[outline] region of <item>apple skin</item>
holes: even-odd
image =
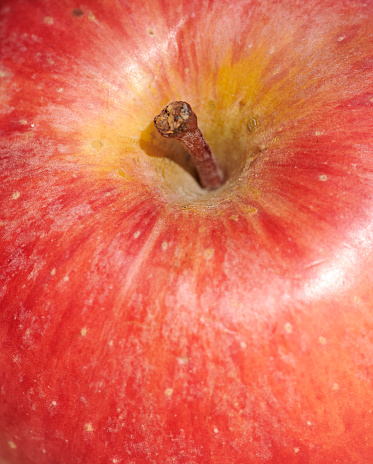
[[[124,463],[129,464],[261,464],[366,464],[373,461],[373,45],[373,2],[356,0],[315,1],[145,1],[93,0],[80,6],[70,1],[3,0],[0,7],[0,152],[1,156],[0,253],[0,464]],[[173,100],[188,100],[198,116],[200,126],[229,180],[218,192],[204,192],[195,180],[190,162],[181,148],[158,137],[150,122],[163,106]]]

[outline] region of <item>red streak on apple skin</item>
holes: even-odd
[[[373,180],[372,47],[373,7],[371,1],[238,1],[120,2],[93,0],[81,6],[84,15],[73,15],[77,2],[3,0],[0,12],[0,182],[0,460],[14,464],[118,463],[239,464],[366,464],[373,461],[373,345],[372,218]],[[232,174],[223,192],[204,194],[191,177],[166,161],[146,155],[138,142],[160,107],[174,99],[188,99],[197,112],[202,129],[223,169]],[[147,143],[161,156],[163,147],[152,132]],[[246,130],[252,116],[259,122],[252,132]]]

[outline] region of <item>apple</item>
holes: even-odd
[[[2,0],[0,8],[0,137],[1,170],[0,211],[0,460],[1,464],[174,464],[369,464],[373,459],[373,3],[369,0],[269,0],[157,1],[93,0],[83,3],[66,0]],[[200,129],[224,176],[224,184],[213,190],[201,187],[192,157],[178,140],[162,138],[152,121],[170,101],[188,102],[197,116]]]

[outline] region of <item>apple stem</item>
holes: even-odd
[[[196,167],[202,187],[208,190],[212,190],[216,189],[222,185],[224,181],[224,177],[210,148],[197,124],[197,117],[188,103],[181,101],[175,101],[168,104],[154,119],[155,127],[162,136],[168,138],[175,138],[185,145],[191,155]]]

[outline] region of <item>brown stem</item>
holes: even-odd
[[[209,190],[213,190],[221,186],[224,181],[224,177],[210,148],[204,138],[197,124],[197,118],[191,107],[188,103],[181,101],[174,101],[166,106],[159,115],[154,118],[154,123],[156,128],[162,136],[167,137],[176,138],[186,146],[190,153],[195,164],[202,186]]]

